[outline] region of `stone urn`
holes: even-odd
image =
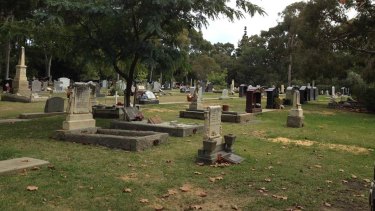
[[[232,147],[233,143],[234,144],[236,137],[236,136],[232,134],[226,134],[228,135],[224,135],[225,147],[225,151],[231,153],[229,152],[233,152]]]
[[[210,152],[213,152],[215,150],[216,146],[216,141],[203,141],[203,150]]]

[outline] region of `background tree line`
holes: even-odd
[[[373,87],[375,78],[374,21],[374,5],[372,0],[349,0],[345,1],[329,0],[313,0],[291,4],[280,14],[282,21],[276,26],[257,35],[248,36],[246,30],[237,45],[229,43],[220,43],[212,44],[203,38],[200,28],[207,26],[208,20],[223,16],[232,20],[243,18],[245,13],[252,15],[256,13],[265,14],[262,9],[246,0],[237,0],[235,9],[228,6],[228,0],[207,1],[193,0],[165,0],[161,1],[123,0],[106,1],[102,0],[16,0],[12,1],[0,0],[0,78],[13,77],[19,46],[27,46],[27,54],[28,76],[56,78],[66,76],[76,80],[83,80],[104,78],[115,79],[118,74],[127,81],[130,86],[134,80],[156,80],[162,74],[164,80],[175,80],[179,82],[187,82],[191,79],[208,80],[217,85],[226,86],[233,78],[238,86],[242,83],[256,85],[305,84],[314,80],[318,84],[344,86],[351,86],[355,90],[362,90],[366,87]],[[356,10],[356,16],[348,18],[348,9]],[[128,93],[130,98],[130,87],[127,87]]]

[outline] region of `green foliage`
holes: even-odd
[[[363,99],[366,106],[367,110],[371,112],[375,112],[375,88],[373,87],[369,88],[367,88],[363,94]]]
[[[219,71],[213,72],[213,71],[208,74],[207,79],[209,81],[212,83],[213,83],[213,85],[221,87],[226,87],[227,85],[226,78],[227,80],[227,70],[222,70],[224,71]]]

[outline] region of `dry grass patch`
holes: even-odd
[[[314,111],[304,110],[304,113],[307,114],[318,114],[326,116],[331,116],[336,115],[336,113],[332,111]]]
[[[320,143],[315,141],[307,140],[293,140],[288,138],[282,137],[279,137],[275,138],[266,139],[268,140],[275,143],[281,143],[285,145],[292,144],[299,146],[302,146],[309,147],[316,144],[324,148],[327,148],[335,150],[344,151],[349,152],[355,154],[367,154],[369,153],[369,149],[361,147],[351,145],[333,144]]]

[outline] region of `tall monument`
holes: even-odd
[[[21,47],[21,52],[19,60],[18,65],[16,65],[16,74],[12,86],[13,84],[13,91],[12,93],[17,95],[26,97],[30,97],[31,92],[29,88],[28,87],[28,83],[26,75],[26,70],[27,66],[25,64],[25,51],[24,47]]]

